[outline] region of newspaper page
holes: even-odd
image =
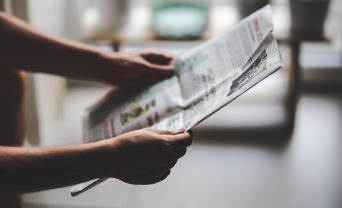
[[[91,142],[112,137],[125,132],[146,127],[159,129],[176,130],[183,128],[187,130],[192,128],[239,96],[244,92],[277,70],[281,67],[281,59],[277,43],[272,35],[273,28],[271,7],[268,5],[243,20],[231,30],[204,43],[182,54],[173,61],[177,75],[160,82],[140,92],[123,92],[119,90],[111,92],[103,99],[88,109],[84,118],[84,142]],[[105,180],[106,179],[99,179],[77,185],[70,191],[73,196],[77,195]]]

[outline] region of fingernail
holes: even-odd
[[[191,129],[187,131],[190,135],[192,138],[194,135],[193,130]]]

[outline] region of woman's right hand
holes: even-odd
[[[106,157],[109,161],[105,163],[107,166],[107,173],[106,177],[113,177],[131,184],[152,184],[161,181],[167,177],[170,173],[171,168],[176,164],[177,160],[185,154],[187,146],[191,145],[192,141],[192,136],[189,132],[181,131],[176,132],[170,131],[166,131],[147,129],[142,129],[140,130],[132,131],[118,136],[112,139],[101,141],[106,143],[104,146],[106,150]]]

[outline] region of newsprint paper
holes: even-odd
[[[91,142],[115,136],[122,133],[146,127],[158,129],[177,130],[182,128],[189,130],[226,105],[250,88],[277,70],[281,67],[281,59],[277,43],[272,34],[273,27],[271,6],[267,5],[243,20],[229,31],[211,39],[196,47],[185,52],[175,59],[173,63],[176,70],[175,76],[160,82],[140,92],[133,93],[114,91],[88,109],[84,118],[84,136],[85,142]],[[71,190],[71,194],[75,196],[107,179],[97,179],[74,186]]]

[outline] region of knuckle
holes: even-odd
[[[163,180],[164,179],[158,178],[160,177],[156,177],[154,178],[148,182],[150,183],[148,184],[155,184]]]
[[[162,135],[158,135],[158,139],[163,146],[167,147],[171,146],[172,143],[169,139]]]
[[[188,142],[188,145],[191,145],[193,142],[193,138],[191,137]]]
[[[173,135],[174,133],[174,132],[169,130],[165,130],[165,133],[163,134]]]
[[[142,132],[142,135],[146,138],[153,138],[154,136],[152,133],[152,132],[145,130]]]
[[[173,168],[175,166],[177,162],[177,160],[173,160],[175,161],[170,162],[168,166],[169,169]]]
[[[173,144],[169,141],[162,139],[159,144],[160,144],[160,149],[161,147],[164,151],[165,149],[164,154],[168,153],[166,152],[172,145]]]
[[[183,157],[186,153],[186,148],[182,149],[181,149],[178,154],[179,157]]]

